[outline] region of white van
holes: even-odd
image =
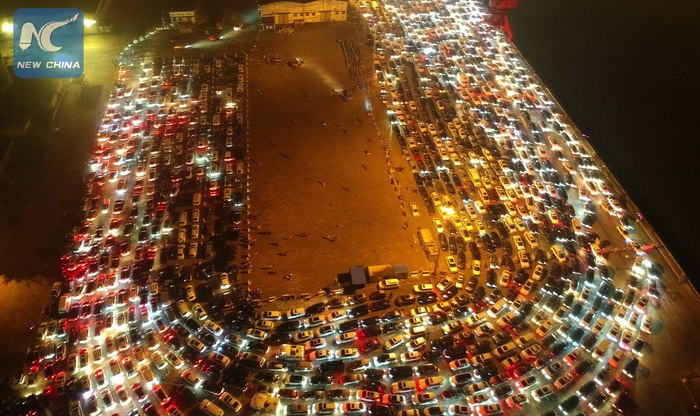
[[[389,290],[398,289],[399,285],[399,280],[397,279],[385,279],[383,280],[377,284],[377,288],[380,290]]]
[[[422,325],[417,325],[419,326],[412,327],[405,330],[406,334],[407,337],[412,338],[416,338],[421,336],[425,336],[427,332],[427,330],[426,326]]]
[[[199,409],[209,416],[224,416],[224,411],[213,403],[207,399],[205,399],[199,404]]]

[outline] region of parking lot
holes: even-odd
[[[347,272],[350,265],[408,263],[414,266],[425,263],[422,253],[413,242],[413,229],[403,228],[402,208],[388,176],[384,152],[373,118],[368,117],[365,105],[365,92],[357,89],[350,101],[344,101],[337,92],[355,85],[346,68],[339,40],[352,36],[352,25],[335,25],[307,26],[287,34],[268,32],[261,34],[256,52],[249,57],[250,89],[251,185],[250,208],[251,238],[255,240],[252,252],[254,286],[261,289],[262,297],[287,293],[297,294],[312,292],[335,283],[337,274]],[[305,63],[295,69],[287,63],[298,57]],[[367,65],[371,65],[371,48],[364,46]],[[265,57],[279,56],[280,62],[267,63]],[[373,114],[385,120],[383,108]],[[288,281],[281,278],[290,273],[294,276]]]

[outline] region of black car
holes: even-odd
[[[403,323],[401,322],[389,322],[391,323],[387,323],[382,326],[382,333],[386,333],[385,334],[394,332],[403,329]]]
[[[494,396],[498,399],[503,399],[511,394],[513,390],[512,387],[508,384],[504,384],[495,388],[493,391]]]
[[[370,379],[379,380],[383,379],[386,374],[384,370],[375,368],[368,368],[363,371],[363,373],[366,379]]]
[[[398,310],[394,310],[386,313],[382,316],[382,319],[385,323],[394,322],[401,320],[402,320],[403,316]]]
[[[223,388],[222,382],[218,382],[214,380],[206,380],[201,384],[201,388],[209,392],[217,395],[221,393]]]
[[[369,312],[369,306],[365,304],[361,304],[361,305],[356,306],[348,310],[348,315],[354,318],[357,318],[368,314]]]
[[[281,333],[274,333],[269,336],[266,341],[268,345],[280,345],[288,343],[290,343],[292,339],[291,334],[287,332],[283,332]]]
[[[434,292],[430,292],[428,293],[421,293],[421,294],[417,296],[417,302],[422,305],[429,304],[431,304],[437,302],[437,296]]]
[[[578,407],[578,406],[580,402],[580,398],[575,394],[573,394],[563,401],[561,403],[559,406],[559,409],[564,412],[569,412]]]
[[[312,304],[312,305],[306,308],[307,315],[308,314],[312,314],[310,315],[318,314],[325,311],[326,307],[324,303],[323,302],[319,302],[319,303]]]
[[[345,306],[344,302],[341,299],[337,298],[333,298],[326,302],[326,307],[329,309],[335,309],[340,308]]]
[[[341,332],[346,332],[352,330],[353,330],[359,327],[359,322],[357,319],[353,319],[348,321],[343,322],[338,325],[338,330]]]
[[[394,303],[397,307],[401,307],[411,305],[415,303],[416,299],[415,295],[409,294],[404,294],[402,295],[401,295],[395,299]]]
[[[437,339],[432,340],[431,343],[431,348],[437,350],[442,350],[449,347],[453,344],[455,338],[451,335],[445,335]]]
[[[392,415],[392,411],[391,407],[385,405],[377,404],[379,403],[374,403],[369,406],[368,410],[369,414],[373,415],[382,416],[388,416]]]
[[[378,300],[373,302],[369,305],[369,309],[372,311],[379,311],[387,309],[392,306],[390,300],[386,299],[381,299],[383,300]]]
[[[460,358],[464,358],[468,356],[468,348],[464,345],[458,345],[443,349],[442,355],[448,360],[452,361]]]
[[[325,399],[327,395],[325,391],[323,390],[309,390],[302,392],[301,398],[302,400],[311,401],[316,401]]]
[[[468,383],[470,383],[473,381],[473,377],[471,373],[466,372],[464,373],[454,375],[454,379],[451,379],[450,382],[452,385],[458,388],[463,386]]]
[[[370,301],[375,301],[387,299],[386,298],[387,295],[385,291],[381,290],[377,290],[370,293],[369,298]]]
[[[364,319],[360,321],[361,325],[366,328],[367,327],[376,325],[381,324],[381,318],[377,316],[373,316]]]
[[[366,337],[376,337],[384,333],[381,325],[373,325],[362,329],[361,331],[364,335]]]
[[[334,373],[339,373],[343,371],[345,367],[345,363],[340,360],[333,360],[324,362],[319,365],[319,373],[323,374]]]
[[[423,364],[415,367],[415,372],[418,377],[424,377],[436,374],[439,372],[439,368],[434,364]]]
[[[368,378],[366,376],[362,383],[362,389],[370,390],[381,393],[388,390],[387,385],[378,379]]]
[[[431,349],[423,353],[422,358],[424,361],[433,362],[437,362],[441,359],[441,355],[440,351],[434,350]]]
[[[440,296],[442,300],[448,300],[455,296],[457,294],[458,290],[456,286],[451,286],[443,292],[442,291],[441,296]]]
[[[326,397],[331,400],[348,400],[351,394],[349,390],[343,389],[333,389],[326,391]]]
[[[448,317],[446,313],[442,311],[439,311],[435,312],[430,312],[426,318],[427,322],[431,325],[438,325],[448,320]]]
[[[302,328],[302,321],[298,320],[291,320],[293,321],[288,321],[280,323],[280,324],[275,327],[275,331],[279,333],[286,333],[298,330]]]
[[[314,386],[324,386],[329,385],[332,383],[332,379],[330,376],[322,375],[318,375],[316,376],[311,376],[309,379],[309,385]]]
[[[409,378],[413,376],[413,366],[398,366],[390,369],[389,372],[389,376],[395,381],[397,381],[405,378]]]

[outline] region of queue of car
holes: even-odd
[[[237,256],[228,242],[237,238],[242,203],[244,150],[241,101],[245,78],[245,62],[223,57],[191,58],[147,54],[121,66],[99,130],[87,177],[83,224],[73,234],[72,245],[61,261],[63,280],[54,284],[49,299],[50,319],[36,327],[36,343],[28,352],[27,367],[20,384],[25,391],[39,394],[40,400],[59,414],[66,405],[71,414],[180,414],[182,404],[171,401],[173,380],[220,394],[223,405],[236,413],[241,410],[241,403],[222,388],[214,375],[231,365],[231,357],[216,347],[223,341],[226,323],[221,322],[221,312],[207,311],[201,303],[210,300],[192,277],[216,280],[216,292],[229,293],[236,285],[236,269],[226,265]],[[215,409],[218,404],[201,402],[204,411]]]

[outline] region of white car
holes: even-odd
[[[359,357],[359,351],[355,348],[345,348],[345,349],[338,350],[336,354],[337,358],[343,360],[354,359]]]
[[[285,313],[286,319],[296,319],[302,317],[306,315],[306,312],[304,308],[294,308]]]
[[[267,333],[256,328],[248,328],[250,329],[246,330],[245,334],[247,337],[259,340],[263,340],[267,338],[268,334]]]
[[[314,336],[313,332],[308,330],[306,331],[302,331],[295,334],[293,338],[295,343],[300,343],[305,342],[311,340]]]
[[[336,344],[338,345],[354,341],[355,340],[357,335],[354,331],[344,333],[337,336],[335,339]]]
[[[418,351],[408,351],[410,352],[401,353],[400,358],[402,362],[411,362],[418,361],[422,359],[422,354]]]
[[[262,319],[271,320],[280,320],[281,318],[281,312],[277,311],[265,311],[261,316]]]
[[[329,359],[333,357],[333,353],[330,351],[326,349],[322,349],[320,350],[316,350],[311,352],[309,356],[309,360],[314,361],[325,360]]]

